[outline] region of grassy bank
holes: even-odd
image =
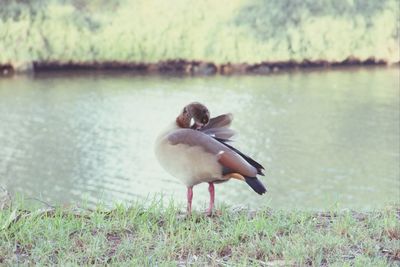
[[[12,64],[13,68],[22,70],[32,68],[33,62],[47,62],[96,64],[100,62],[119,62],[125,64],[145,62],[149,63],[175,59],[207,61],[215,64],[228,63],[292,62],[315,61],[341,62],[349,58],[374,61],[396,62],[400,60],[398,41],[399,37],[399,15],[398,0],[366,1],[362,0],[346,1],[348,0],[300,1],[285,0],[279,1],[242,0],[226,1],[184,1],[180,0],[164,1],[99,0],[93,1],[67,0],[46,0],[30,1],[2,0],[0,12],[0,65]]]
[[[389,207],[378,212],[358,213],[349,211],[317,213],[295,211],[291,212],[266,210],[251,212],[244,210],[233,210],[227,207],[222,207],[216,216],[210,218],[199,212],[190,217],[185,217],[177,206],[164,207],[156,202],[146,207],[141,204],[135,204],[129,208],[120,206],[108,212],[101,208],[92,210],[64,207],[55,208],[51,207],[39,210],[26,210],[24,204],[15,204],[0,211],[0,264],[57,264],[61,265],[104,264],[110,264],[133,266],[171,266],[191,264],[213,266],[249,266],[328,265],[383,266],[400,264],[399,230],[400,211],[398,207]]]

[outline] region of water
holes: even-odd
[[[216,186],[216,201],[234,205],[243,205],[255,208],[265,205],[285,209],[325,209],[335,207],[369,210],[383,207],[391,202],[399,202],[399,69],[369,69],[301,72],[264,76],[206,77],[146,77],[123,74],[51,74],[32,77],[16,77],[0,79],[0,183],[6,186],[13,194],[20,193],[54,203],[66,203],[86,201],[94,203],[100,200],[107,203],[121,202],[126,203],[161,193],[165,199],[185,203],[186,188],[160,168],[153,153],[153,143],[158,133],[173,120],[184,105],[194,100],[205,103],[213,115],[228,112],[234,112],[233,128],[239,132],[234,145],[259,161],[266,167],[266,177],[262,178],[269,192],[261,197],[253,192],[247,185],[236,180]],[[195,208],[204,208],[208,199],[207,185],[195,186],[194,203]]]

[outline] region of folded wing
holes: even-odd
[[[264,167],[259,163],[250,157],[246,155],[237,149],[226,143],[232,141],[230,138],[235,135],[235,131],[229,128],[233,120],[233,115],[230,113],[227,114],[223,114],[214,118],[212,117],[207,125],[200,129],[200,131],[212,137],[230,149],[238,154],[251,165],[257,169],[257,174],[264,175],[263,173]]]
[[[223,167],[228,168],[233,171],[239,173],[244,176],[253,177],[257,176],[258,170],[254,167],[241,156],[223,143],[204,133],[200,131],[186,128],[187,129],[179,129],[174,131],[167,136],[168,140],[172,145],[176,145],[180,144],[187,145],[193,147],[201,147],[205,151],[216,157],[218,161]],[[193,164],[197,164],[194,161]]]

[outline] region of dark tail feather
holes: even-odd
[[[255,177],[245,177],[245,180],[248,185],[257,193],[261,195],[265,193],[267,191],[265,187],[261,182],[260,180],[259,180]]]

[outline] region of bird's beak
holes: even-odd
[[[201,123],[195,122],[193,126],[191,127],[197,130],[201,129],[203,126],[203,124]]]

